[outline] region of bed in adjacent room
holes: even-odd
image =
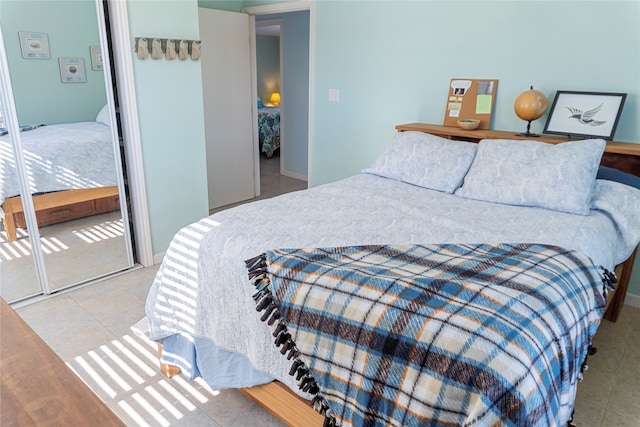
[[[259,141],[261,153],[265,153],[266,157],[271,157],[280,146],[280,107],[262,107],[258,109],[258,123]]]
[[[108,110],[104,109],[98,114],[96,122],[85,122],[49,125],[24,126],[20,133],[24,159],[29,179],[28,184],[34,199],[39,226],[119,209],[116,162],[115,158],[112,131],[109,125]],[[26,228],[20,196],[20,188],[15,166],[13,151],[9,135],[0,136],[0,201],[3,217],[3,222],[9,241],[16,240],[16,228]]]
[[[571,421],[577,384],[594,335],[605,311],[605,298],[614,283],[613,269],[631,256],[640,240],[640,189],[596,177],[605,144],[601,139],[555,145],[533,142],[490,140],[474,143],[450,140],[419,132],[398,133],[382,155],[362,173],[340,181],[228,209],[183,228],[174,236],[151,288],[146,307],[150,338],[162,344],[162,363],[179,367],[186,377],[202,376],[212,388],[250,388],[277,381],[299,396],[310,400],[331,425],[411,424],[458,425],[465,423],[550,426]],[[269,409],[276,413],[287,412],[289,404]]]

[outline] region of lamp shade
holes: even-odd
[[[279,92],[273,92],[270,98],[270,102],[277,105],[278,104],[280,103],[281,98]]]

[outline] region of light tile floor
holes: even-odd
[[[170,380],[159,372],[155,344],[130,328],[144,316],[144,304],[147,292],[157,270],[155,266],[131,271],[116,277],[18,308],[17,311],[25,320],[90,388],[129,426],[282,426],[280,422],[253,402],[234,390],[213,391],[201,380],[190,382],[178,376]]]
[[[604,320],[600,326],[593,343],[598,350],[597,354],[589,358],[589,368],[584,374],[584,381],[579,384],[576,405],[576,420],[579,427],[612,427],[616,426],[640,427],[640,309],[625,305],[616,323]]]

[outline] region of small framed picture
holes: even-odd
[[[93,70],[99,71],[103,70],[103,59],[101,51],[101,47],[97,45],[93,45],[91,46],[90,47],[90,53],[92,71]]]
[[[24,32],[19,32],[20,44],[23,58],[28,59],[50,59],[50,51],[48,37],[48,33]]]
[[[84,59],[79,57],[59,57],[59,64],[61,79],[63,83],[81,83],[86,82],[86,75],[85,70]]]
[[[585,92],[569,91],[557,91],[544,128],[543,133],[563,135],[570,137],[578,137],[601,138],[607,140],[613,139],[626,97],[626,93]]]

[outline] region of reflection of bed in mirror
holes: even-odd
[[[112,135],[110,127],[101,122],[82,122],[39,126],[20,133],[30,190],[32,194],[38,225],[43,226],[112,211],[119,209],[116,166],[113,150]],[[16,228],[26,228],[14,158],[9,135],[0,136],[0,199],[4,226],[9,242],[17,239]]]
[[[258,123],[259,141],[261,152],[266,154],[267,157],[271,157],[280,145],[280,109],[277,107],[263,107],[258,109]]]

